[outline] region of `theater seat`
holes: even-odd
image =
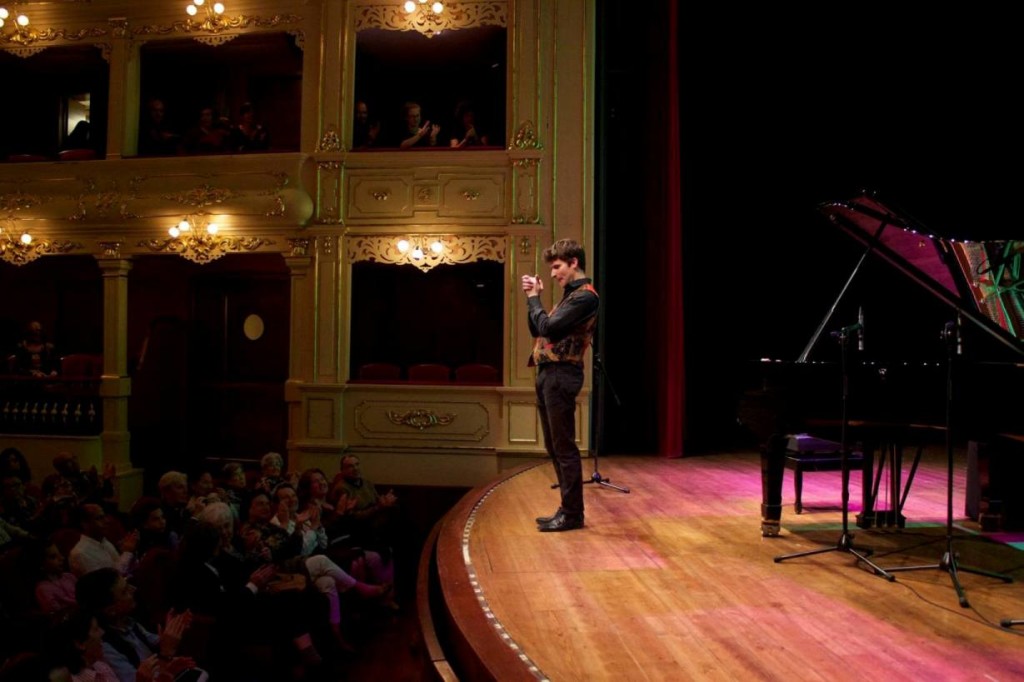
[[[96,158],[96,152],[92,149],[67,149],[59,152],[58,157],[60,161],[83,160],[92,160]]]
[[[408,369],[408,378],[410,382],[433,383],[449,383],[451,379],[451,371],[449,367],[445,365],[430,363],[423,363],[410,366]]]
[[[498,370],[493,366],[485,364],[473,363],[458,366],[455,371],[455,382],[460,383],[485,384],[500,384],[500,379]]]
[[[34,162],[49,161],[50,159],[44,155],[34,154],[12,154],[7,157],[8,162]]]

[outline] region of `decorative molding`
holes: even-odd
[[[387,418],[394,424],[414,428],[421,431],[427,428],[439,426],[445,426],[451,424],[458,415],[451,413],[438,414],[428,409],[421,408],[411,410],[404,412],[386,411]]]
[[[506,243],[504,237],[489,235],[411,235],[407,236],[392,235],[388,236],[352,236],[347,239],[347,256],[350,263],[367,261],[398,265],[411,265],[425,272],[440,264],[462,264],[475,262],[481,260],[489,260],[504,263],[506,256]],[[404,253],[399,250],[398,242],[401,238],[422,244],[423,257],[417,260],[412,257],[413,248],[409,248]],[[428,244],[435,240],[440,241],[443,247],[440,253],[433,253]]]
[[[174,201],[179,204],[196,208],[201,208],[222,203],[227,200],[241,196],[230,189],[216,188],[207,184],[187,191],[175,194],[161,195],[163,199]]]
[[[129,29],[129,23],[127,17],[112,17],[108,19],[108,23],[111,28],[111,35],[116,38],[126,38],[130,36]]]
[[[339,135],[333,125],[329,125],[322,135],[317,147],[317,152],[333,152],[342,151],[342,147]]]
[[[64,240],[57,240],[37,239],[26,245],[16,239],[11,240],[0,240],[0,259],[16,266],[20,266],[33,261],[44,255],[55,254],[62,254],[83,247],[80,243]]]
[[[190,18],[183,21],[177,21],[169,25],[147,25],[133,29],[132,33],[136,36],[163,35],[174,33],[206,33],[219,34],[225,31],[251,28],[272,28],[280,25],[301,24],[302,17],[290,14],[279,14],[271,17],[249,16],[241,15],[233,17],[222,17],[216,21],[206,18],[201,21],[196,21]],[[206,43],[214,45],[223,43]]]
[[[202,35],[194,36],[194,40],[200,43],[213,47],[219,47],[237,38],[239,34],[230,34],[217,33],[210,35]]]
[[[470,201],[474,201],[480,198],[480,192],[474,189],[466,189],[461,193],[465,200]]]
[[[508,22],[508,6],[506,2],[448,2],[442,14],[434,14],[428,10],[407,13],[400,2],[390,5],[369,5],[357,7],[354,11],[354,24],[356,33],[369,29],[380,29],[396,31],[418,31],[429,38],[443,31],[463,29],[489,25],[506,27]]]
[[[51,199],[51,197],[42,197],[38,195],[24,193],[19,190],[9,194],[0,194],[0,213],[5,213],[10,218],[14,217],[15,212],[20,211],[27,210],[45,203]]]
[[[527,236],[523,236],[520,240],[519,244],[520,254],[524,256],[528,256],[532,253],[533,249],[533,242],[531,238]]]
[[[323,255],[329,256],[333,254],[334,245],[336,241],[336,237],[329,235],[321,238],[318,242],[322,249]]]
[[[433,185],[417,185],[417,201],[420,203],[433,203],[436,199],[436,187]]]
[[[537,150],[544,149],[537,136],[533,121],[527,120],[521,123],[514,136],[509,149],[522,150]]]
[[[275,244],[272,240],[255,237],[228,237],[217,235],[191,235],[178,239],[157,239],[140,241],[137,245],[158,253],[172,253],[177,254],[195,263],[204,264],[208,263],[230,253],[237,253],[243,251],[254,251],[261,247]]]
[[[120,191],[117,180],[111,181],[111,189],[104,191],[98,190],[94,179],[88,178],[83,179],[86,185],[86,193],[79,195],[77,199],[78,203],[77,211],[66,217],[68,221],[74,222],[83,221],[89,214],[89,205],[90,200],[97,216],[105,219],[112,209],[116,209],[118,217],[122,220],[134,219],[140,217],[129,210],[129,204],[137,198],[137,188],[143,178],[136,176],[127,181],[129,188],[127,192]]]
[[[306,237],[299,237],[295,238],[287,238],[286,240],[289,245],[289,255],[295,257],[304,257],[309,255],[310,246],[315,243],[315,239]]]
[[[98,243],[101,249],[103,258],[121,258],[121,248],[123,243],[119,241],[100,241]]]
[[[341,167],[341,163],[338,161],[318,161],[317,164],[317,168],[321,171],[338,171]]]
[[[28,57],[47,46],[33,47],[36,42],[52,42],[57,40],[72,41],[79,41],[87,38],[107,36],[107,29],[93,27],[72,31],[48,28],[42,31],[29,27],[17,27],[13,32],[0,34],[0,42],[5,50],[20,57]]]

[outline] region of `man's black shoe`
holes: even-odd
[[[560,511],[551,521],[538,525],[538,530],[542,532],[556,532],[565,531],[582,528],[584,527],[584,519],[582,515],[577,517],[573,516],[569,516]]]
[[[548,516],[544,516],[535,518],[537,524],[546,524],[552,522],[558,515],[563,512],[560,506],[554,515]]]

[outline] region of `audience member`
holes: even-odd
[[[358,457],[351,455],[342,457],[339,473],[332,484],[332,499],[339,499],[343,493],[350,501],[349,524],[355,541],[365,547],[373,548],[379,552],[389,561],[392,542],[395,533],[394,526],[396,522],[397,498],[391,490],[381,496],[372,482],[362,476]]]
[[[233,513],[236,521],[240,519],[242,506],[247,495],[247,480],[245,470],[239,462],[230,462],[224,465],[222,472],[223,496]]]
[[[19,477],[24,484],[29,484],[31,477],[31,470],[23,454],[17,448],[9,447],[0,452],[0,475],[13,474]]]
[[[91,127],[89,121],[84,119],[79,121],[65,139],[64,149],[87,149],[91,148]]]
[[[154,497],[142,497],[137,500],[130,510],[130,515],[133,526],[139,533],[139,540],[135,553],[140,563],[150,550],[160,550],[173,551],[177,547],[180,537],[168,529],[161,500]]]
[[[228,141],[231,131],[225,119],[216,116],[213,107],[205,106],[200,109],[198,121],[194,126],[187,130],[182,139],[182,146],[184,153],[196,155],[209,155],[229,152]]]
[[[489,143],[487,135],[478,131],[475,110],[471,102],[463,101],[456,107],[454,124],[450,142],[451,148],[463,148],[475,146],[487,146]]]
[[[20,477],[13,473],[0,474],[0,518],[13,525],[31,532],[38,532],[41,518],[44,508],[35,498],[27,494],[24,483]]]
[[[437,145],[440,126],[432,123],[428,120],[421,123],[421,108],[418,103],[410,101],[403,106],[404,124],[402,138],[399,146],[403,149],[415,147],[431,147]]]
[[[4,549],[10,544],[17,541],[24,541],[31,540],[33,537],[29,532],[19,527],[9,523],[0,517],[0,549]]]
[[[239,111],[239,123],[232,128],[229,146],[233,151],[241,153],[265,150],[269,148],[269,135],[265,128],[255,120],[255,111],[252,103],[246,102],[241,107]]]
[[[254,487],[254,490],[262,491],[270,497],[277,486],[286,480],[282,475],[284,464],[283,458],[279,453],[273,452],[269,452],[260,459],[261,473],[261,477]],[[291,479],[287,479],[291,483]]]
[[[28,569],[38,576],[34,589],[35,598],[43,613],[52,614],[72,608],[76,605],[75,590],[77,579],[67,568],[67,562],[60,550],[52,541],[34,543],[27,554],[31,557],[27,564]]]
[[[104,633],[93,615],[79,609],[72,612],[70,616],[55,627],[46,639],[51,668],[50,680],[70,680],[70,682],[119,682],[118,678],[103,658],[102,638]],[[63,667],[68,675],[61,676],[58,671]]]
[[[165,103],[160,98],[151,98],[147,103],[139,135],[138,152],[140,156],[163,156],[177,154],[180,139],[180,135],[172,131],[166,121]]]
[[[95,504],[88,503],[79,507],[78,514],[79,528],[81,532],[81,538],[71,551],[69,559],[71,571],[79,578],[99,568],[114,568],[122,575],[130,575],[135,564],[134,552],[139,540],[139,531],[132,531],[123,538],[119,551],[107,537],[108,529],[108,518],[102,507]]]
[[[184,473],[176,471],[169,471],[162,475],[158,482],[158,487],[163,513],[168,531],[181,539],[187,529],[194,521],[195,516],[199,513],[205,504],[203,499],[191,496],[188,488],[187,477]]]
[[[195,661],[188,657],[178,657],[177,653],[182,637],[193,621],[191,612],[176,613],[169,610],[159,635],[151,633],[135,620],[133,615],[136,609],[135,588],[114,569],[98,569],[82,577],[76,585],[76,600],[82,610],[95,616],[103,631],[102,640],[103,658],[115,674],[119,682],[135,682],[138,669],[145,659],[159,659],[169,669],[181,671],[195,666]]]
[[[57,375],[59,360],[54,349],[54,345],[46,340],[43,331],[42,324],[38,321],[31,321],[26,327],[23,339],[15,346],[15,373],[35,377],[51,377]]]
[[[68,496],[72,497],[75,505],[87,502],[102,504],[113,497],[113,480],[116,474],[115,466],[111,463],[105,463],[102,481],[95,466],[85,472],[81,470],[76,454],[66,451],[57,452],[52,462],[55,473],[44,479],[43,492],[50,500],[59,502]]]
[[[375,118],[371,119],[368,104],[364,101],[358,101],[355,108],[352,149],[356,150],[365,149],[377,146],[382,124]]]

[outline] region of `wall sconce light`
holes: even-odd
[[[206,214],[193,214],[184,216],[167,229],[169,239],[142,240],[138,244],[155,252],[174,253],[199,264],[208,263],[230,253],[255,250],[265,245],[273,244],[272,240],[259,237],[234,237],[221,234],[221,226]]]
[[[441,33],[443,21],[441,16],[445,9],[445,4],[438,0],[431,2],[427,0],[405,0],[403,7],[409,21],[415,29],[428,37],[432,37]]]
[[[30,27],[30,19],[24,12],[20,12],[16,9],[12,12],[5,7],[0,6],[0,37],[2,41],[22,45],[28,45],[36,41],[40,35],[35,29]],[[3,32],[3,28],[11,28],[10,32]]]
[[[81,245],[76,243],[65,241],[36,240],[27,229],[18,230],[14,228],[15,221],[9,220],[7,229],[0,225],[0,259],[15,265],[22,265],[35,260],[42,255],[50,253],[63,253],[71,250]]]
[[[192,0],[185,10],[189,17],[186,23],[188,30],[203,30],[216,33],[235,26],[229,18],[224,18],[225,6],[222,2],[207,2],[207,0]],[[205,17],[200,21],[195,21],[193,18],[198,16],[201,12],[205,12]]]

